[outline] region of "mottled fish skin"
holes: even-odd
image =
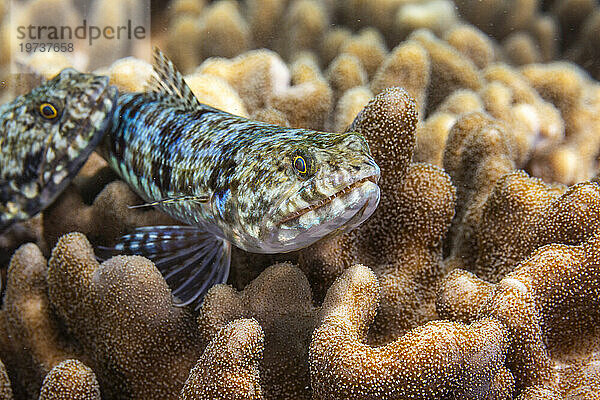
[[[28,219],[40,212],[56,198],[76,174],[107,131],[111,113],[117,97],[117,89],[108,84],[108,77],[80,73],[72,69],[65,69],[54,78],[25,95],[20,96],[11,102],[0,106],[0,233],[15,222]]]
[[[104,142],[103,150],[109,163],[147,203],[159,202],[158,207],[176,219],[204,229],[246,251],[262,253],[276,253],[292,251],[310,245],[327,234],[354,228],[372,214],[379,202],[379,169],[372,157],[365,139],[358,133],[330,133],[301,129],[291,129],[239,117],[199,103],[188,93],[189,89],[181,82],[183,96],[178,97],[159,92],[124,94],[120,96],[113,117],[112,127]],[[306,173],[295,167],[298,156],[304,161]],[[175,82],[182,77],[167,77]]]

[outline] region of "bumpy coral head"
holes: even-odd
[[[380,174],[379,168],[372,157],[366,140],[358,133],[328,133],[299,129],[285,130],[277,128],[272,135],[249,146],[244,160],[254,160],[244,168],[251,172],[241,179],[237,198],[236,211],[239,229],[233,232],[233,243],[248,251],[264,253],[277,253],[293,251],[308,246],[327,235],[351,230],[363,222],[373,213],[379,202],[380,191],[377,185]]]
[[[77,172],[101,139],[108,125],[107,115],[111,112],[117,93],[116,87],[110,86],[107,77],[80,73],[72,69],[65,69],[55,77],[27,94],[19,97],[12,102],[0,107],[0,193],[0,230],[16,221],[26,219],[36,214],[53,201]]]

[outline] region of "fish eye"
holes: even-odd
[[[291,160],[291,164],[296,173],[300,178],[304,179],[308,179],[314,172],[314,165],[312,157],[303,150],[296,150],[292,155]]]
[[[50,120],[55,119],[58,115],[58,111],[57,109],[53,104],[49,103],[42,103],[39,108],[40,115],[46,119]]]
[[[301,155],[296,155],[294,158],[293,165],[296,170],[299,174],[303,175],[307,174],[308,170],[307,168],[307,164],[304,158],[305,157],[299,156]]]

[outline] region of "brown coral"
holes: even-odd
[[[271,97],[269,102],[272,107],[282,112],[286,117],[289,122],[291,127],[303,127],[318,130],[324,129],[325,122],[332,106],[333,98],[333,93],[331,89],[324,79],[318,79],[304,82],[293,86],[288,90],[275,94]]]
[[[4,365],[0,360],[0,398],[7,400],[13,400],[13,393],[11,387],[9,378]]]
[[[177,15],[177,18],[173,18],[168,28],[168,32],[166,41],[165,48],[170,57],[176,64],[181,71],[187,72],[192,70],[198,63],[201,58],[201,49],[200,45],[202,41],[200,29],[196,16],[183,14],[184,15]]]
[[[357,116],[373,97],[373,93],[367,88],[363,86],[359,86],[348,90],[342,95],[337,104],[332,123],[332,131],[339,132],[347,130]]]
[[[375,27],[387,36],[388,41],[396,38],[395,29],[395,19],[397,11],[403,0],[374,0],[367,2],[359,0],[350,0],[343,2],[333,2],[337,7],[337,12],[345,25],[353,29],[358,29],[362,27],[369,26]]]
[[[561,372],[563,377],[560,384],[560,390],[566,398],[583,398],[593,400],[598,400],[600,397],[600,371],[598,367],[599,358],[597,352],[591,356],[581,360],[577,360],[564,366]]]
[[[186,15],[199,16],[206,5],[206,0],[173,0],[170,5],[170,9],[168,11],[171,17],[176,17],[180,15]]]
[[[180,400],[214,400],[225,399],[244,400],[263,399],[261,388],[259,382],[258,362],[263,350],[264,337],[261,327],[255,320],[247,319],[238,319],[219,329],[192,370],[181,392]]]
[[[225,0],[212,3],[204,9],[198,22],[198,33],[202,57],[234,57],[249,49],[250,41],[250,30],[245,19],[240,13],[238,2]]]
[[[217,76],[207,74],[197,73],[185,78],[186,82],[194,95],[200,102],[238,116],[249,117],[242,100],[228,82]]]
[[[5,272],[11,257],[18,247],[25,243],[36,243],[39,247],[44,247],[42,236],[43,232],[42,230],[43,226],[42,218],[40,214],[29,220],[20,223],[16,223],[0,234],[0,266]],[[5,275],[2,273],[2,281],[5,281]]]
[[[530,136],[532,143],[532,158],[539,156],[558,144],[564,139],[565,123],[559,110],[551,103],[543,100],[541,96],[522,74],[515,69],[505,64],[492,64],[483,71],[484,77],[489,81],[486,103],[490,106],[488,110],[494,117],[498,118],[520,130],[526,136]],[[498,83],[503,84],[498,87],[508,92],[505,96],[509,98],[506,105],[498,104],[502,103],[493,97],[494,93],[498,93],[498,90],[490,90]]]
[[[494,37],[501,39],[512,32],[523,28],[529,25],[534,17],[538,7],[538,0],[517,0],[508,2],[497,0],[455,0],[455,3],[461,15],[480,29]]]
[[[444,168],[451,177],[457,189],[457,206],[450,237],[453,257],[460,258],[462,262],[469,264],[474,257],[473,251],[474,231],[477,227],[482,204],[485,202],[494,182],[498,180],[501,176],[513,170],[520,154],[524,151],[519,149],[513,132],[503,123],[481,113],[473,113],[465,115],[457,121],[450,131],[446,144],[443,157]]]
[[[571,184],[589,179],[597,169],[597,158],[600,152],[600,119],[599,115],[600,104],[597,85],[590,81],[586,73],[572,64],[561,62],[556,62],[545,65],[534,64],[522,67],[522,74],[539,93],[546,100],[552,103],[560,112],[565,124],[565,140],[534,162],[530,169],[533,173],[547,181]]]
[[[416,99],[419,113],[422,117],[425,108],[426,94],[426,90],[430,80],[430,61],[427,53],[423,47],[414,41],[408,41],[402,43],[392,50],[378,68],[371,82],[371,88],[374,93],[378,94],[387,88],[396,86],[403,87],[410,95]]]
[[[474,261],[469,268],[483,278],[495,282],[499,280],[520,261],[542,246],[553,243],[580,244],[592,237],[600,228],[600,186],[588,181],[569,188],[545,184],[538,179],[529,177],[525,172],[514,172],[503,177],[498,181],[482,208],[475,235],[476,239],[473,247],[477,255]]]
[[[78,360],[70,359],[62,362],[54,367],[45,378],[40,393],[39,400],[101,400],[100,389],[94,373],[90,368]]]
[[[448,397],[469,398],[480,398],[486,395],[490,387],[497,388],[492,382],[502,382],[509,373],[504,366],[507,340],[505,328],[495,319],[483,319],[469,326],[454,322],[436,321],[417,328],[385,346],[374,348],[364,344],[364,338],[377,308],[379,288],[374,273],[365,267],[357,266],[347,270],[329,289],[321,311],[322,323],[314,332],[310,348],[311,381],[314,399],[360,399],[373,398],[402,399],[406,398],[423,399]],[[509,395],[512,389],[510,385],[500,388],[503,397]]]
[[[429,0],[420,2],[409,2],[400,6],[396,14],[395,21],[395,27],[400,38],[404,38],[411,32],[420,29],[428,29],[438,36],[440,36],[452,27],[457,23],[456,7],[450,0]]]
[[[281,399],[285,398],[304,399],[310,398],[307,356],[310,337],[316,323],[316,311],[312,304],[310,285],[304,275],[298,268],[288,264],[277,264],[266,269],[241,292],[237,292],[229,286],[219,285],[212,288],[205,297],[198,320],[204,341],[219,335],[217,331],[231,321],[240,318],[255,318],[264,330],[265,349],[259,367],[262,384],[262,394],[265,399]]]
[[[509,62],[514,65],[523,65],[542,62],[542,56],[534,39],[529,34],[522,32],[518,32],[510,35],[504,40],[503,45],[504,53],[508,55],[507,57]]]
[[[457,118],[454,114],[446,112],[436,112],[430,116],[418,126],[416,136],[416,143],[413,161],[418,162],[427,162],[437,166],[442,167],[443,163],[443,154],[448,134],[451,128],[455,124]]]
[[[364,85],[367,80],[367,75],[360,61],[356,56],[345,53],[342,53],[331,62],[326,73],[327,79],[334,92],[335,99],[339,99],[344,92],[354,87]]]
[[[134,58],[126,58],[115,61],[106,72],[110,79],[110,83],[116,86],[119,90],[127,92],[137,92],[145,90],[146,84],[152,73],[152,66],[150,63]]]
[[[348,28],[341,26],[334,27],[326,32],[319,47],[320,58],[325,65],[329,65],[333,59],[334,59],[340,54],[342,46],[352,37],[352,32]]]
[[[156,267],[149,261],[141,257],[115,257],[99,265],[89,243],[82,234],[72,233],[61,238],[53,251],[48,270],[48,291],[51,301],[70,332],[90,358],[89,364],[96,373],[104,396],[111,398],[129,398],[138,399],[155,398],[168,399],[176,397],[200,351],[197,329],[193,318],[187,309],[175,307],[168,287]]]
[[[13,256],[9,268],[6,292],[0,316],[0,349],[1,357],[6,365],[17,398],[32,397],[36,396],[45,375],[56,365],[62,361],[77,355],[73,342],[64,336],[47,294],[46,269],[46,260],[37,246],[33,244],[27,244],[20,247]]]
[[[561,40],[564,42],[563,45],[570,45],[576,38],[580,27],[582,27],[587,17],[590,17],[598,3],[593,0],[564,0],[562,1],[556,1],[552,2],[552,13],[561,27],[565,28],[561,34]]]
[[[467,25],[459,25],[447,31],[444,36],[445,39],[449,44],[471,60],[479,69],[483,69],[493,62],[497,56],[493,41],[487,36],[473,26]]]
[[[285,10],[286,3],[279,0],[248,0],[247,5],[248,21],[256,48],[271,48],[276,37],[276,33],[278,30],[282,15]]]
[[[597,322],[600,318],[598,303],[600,296],[600,283],[598,269],[600,262],[600,237],[596,236],[580,245],[553,244],[540,248],[496,285],[491,285],[464,271],[456,271],[445,280],[438,298],[438,310],[441,316],[469,321],[488,316],[496,318],[504,323],[510,332],[510,349],[507,360],[510,369],[515,375],[518,388],[522,389],[538,386],[558,389],[559,375],[564,377],[560,380],[563,391],[568,391],[573,385],[577,386],[578,373],[570,367],[565,371],[558,371],[555,364],[564,362],[570,364],[584,356],[587,348],[597,352],[599,343],[597,339]],[[585,343],[586,338],[592,338],[591,343]]]
[[[559,31],[559,26],[554,16],[545,14],[542,14],[537,16],[531,27],[529,27],[530,32],[537,40],[539,49],[543,62],[548,62],[556,58],[559,53],[559,46],[561,39],[561,34],[565,33]]]
[[[464,57],[455,49],[442,40],[436,38],[430,31],[424,30],[417,30],[410,35],[409,38],[418,42],[425,48],[429,56],[431,64],[431,73],[430,84],[426,103],[428,112],[433,110],[449,95],[457,89],[467,89],[476,90],[480,89],[483,83],[481,73],[472,61]]]
[[[371,28],[367,28],[362,30],[341,44],[340,48],[340,52],[350,54],[355,56],[360,60],[366,71],[369,79],[371,79],[387,54],[387,49],[382,36],[376,29]]]
[[[279,43],[276,44],[280,54],[290,58],[302,51],[317,49],[329,23],[329,16],[322,2],[314,0],[292,0],[285,12],[282,24],[283,26],[277,39]]]
[[[600,30],[600,7],[596,2],[595,7],[589,14],[584,14],[587,18],[580,24],[574,25],[580,28],[577,40],[573,42],[571,47],[566,52],[567,57],[581,65],[589,71],[593,75],[595,79],[600,79],[600,68],[597,62],[589,62],[589,60],[597,60],[599,55],[598,48],[598,33]],[[581,7],[582,12],[590,6],[589,2]],[[572,12],[572,9],[567,10]]]
[[[289,85],[290,77],[290,72],[280,56],[271,51],[263,49],[250,51],[230,60],[218,58],[209,59],[198,67],[197,73],[216,75],[226,80],[236,91],[243,100],[247,109],[252,112],[267,106],[270,97],[277,93],[284,91]]]

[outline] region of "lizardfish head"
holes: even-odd
[[[55,77],[25,95],[17,97],[13,102],[3,105],[0,109],[0,121],[2,128],[0,135],[0,206],[0,230],[13,222],[31,217],[48,205],[56,198],[74,176],[100,141],[108,126],[110,113],[116,100],[117,89],[109,84],[107,77],[77,72],[73,69],[65,69]]]
[[[244,232],[236,237],[240,243],[235,244],[249,251],[267,253],[289,252],[308,246],[327,235],[352,230],[366,220],[374,211],[379,203],[380,191],[377,185],[380,175],[379,168],[371,156],[367,142],[359,133],[327,133],[302,130],[296,130],[294,136],[282,141],[274,148],[265,149],[260,156],[268,166],[255,179],[254,187],[245,189],[246,195],[241,197],[240,209],[251,217],[246,219]]]

